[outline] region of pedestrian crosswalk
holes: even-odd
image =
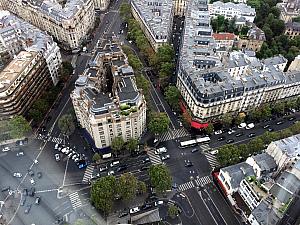
[[[201,186],[202,187],[206,185],[207,184],[211,183],[212,182],[210,177],[208,176],[203,176],[205,177],[201,177],[195,180],[197,186]]]
[[[207,152],[211,150],[210,146],[207,144],[201,144],[200,147],[202,150],[202,152]]]
[[[90,181],[91,175],[92,175],[94,170],[94,166],[92,165],[88,165],[86,168],[83,178],[82,182],[84,183],[88,183]]]
[[[60,144],[64,141],[62,140],[64,139],[56,137],[52,137],[51,141],[55,143]]]
[[[64,140],[62,138],[49,136],[48,135],[44,135],[38,134],[36,138],[39,140],[54,142],[54,143],[61,144]]]
[[[183,184],[181,184],[178,186],[178,190],[180,191],[184,191],[192,188],[195,187],[193,182],[191,181],[187,182]]]
[[[213,169],[219,167],[220,167],[220,165],[218,161],[217,160],[216,156],[208,152],[203,154],[206,156],[206,157],[210,165]]]
[[[74,192],[70,194],[69,197],[70,200],[73,208],[74,210],[82,206],[82,203],[79,197],[79,196],[78,192]]]
[[[162,162],[162,161],[159,155],[156,155],[152,149],[147,152],[147,153],[149,157],[152,164],[154,165],[161,164]]]
[[[189,136],[189,135],[188,131],[184,128],[179,128],[181,129],[172,130],[170,129],[159,137],[160,142],[162,142],[178,138],[182,137]]]

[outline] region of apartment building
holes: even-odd
[[[95,8],[97,10],[103,11],[107,9],[110,3],[110,0],[94,0]]]
[[[236,38],[235,34],[231,33],[215,33],[212,35],[215,41],[217,49],[224,48],[228,51],[233,47],[234,42]]]
[[[255,51],[260,51],[262,45],[266,39],[264,32],[259,28],[255,26],[250,29],[249,30],[246,36],[247,37],[239,37],[238,42],[238,48],[241,49],[245,49]]]
[[[89,31],[94,26],[95,16],[94,9],[95,9],[93,0],[67,0],[64,6],[55,1],[50,1],[40,0],[36,1],[26,0],[21,1],[17,0],[0,0],[3,9],[9,11],[42,30],[47,32],[53,36],[65,49],[72,50],[80,49],[82,41],[86,38]]]
[[[146,104],[144,96],[136,86],[134,74],[132,69],[128,64],[126,55],[122,51],[116,40],[111,40],[106,42],[103,46],[97,49],[93,59],[82,75],[80,75],[75,84],[75,90],[71,93],[71,97],[76,116],[81,125],[87,132],[94,142],[96,147],[100,149],[110,146],[112,141],[116,137],[120,136],[126,141],[132,138],[138,139],[142,134],[146,127]]]
[[[132,0],[131,3],[132,14],[134,18],[138,21],[145,35],[153,49],[157,51],[159,47],[169,42],[172,30],[173,20],[173,0]]]
[[[187,4],[189,4],[189,0],[173,0],[174,4],[173,2],[174,6],[174,15],[179,16],[180,16],[180,17],[185,15]]]
[[[300,23],[298,22],[289,22],[285,24],[285,35],[286,35],[291,39],[295,38],[295,37],[300,35]]]
[[[56,85],[59,80],[60,72],[62,61],[60,51],[58,46],[51,36],[40,30],[34,26],[23,20],[7,12],[0,20],[0,41],[2,38],[4,48],[9,54],[11,59],[16,55],[22,50],[29,51],[41,52],[45,60],[50,73],[53,84]]]
[[[287,0],[280,3],[278,3],[277,6],[279,8],[280,12],[280,19],[281,19],[287,23],[288,22],[292,21],[292,19],[299,16],[300,14],[300,1],[298,0]]]
[[[30,51],[21,51],[0,73],[0,119],[6,119],[11,117],[17,115],[23,114],[28,111],[33,102],[42,94],[45,88],[49,87],[52,83],[50,73],[45,60],[42,54],[38,52]]]
[[[211,4],[208,4],[209,12],[211,17],[213,18],[218,16],[219,15],[223,16],[228,19],[232,19],[234,18],[238,19],[242,17],[243,17],[247,20],[245,21],[252,22],[253,24],[256,14],[255,9],[243,3],[236,4],[231,2],[224,3],[220,1],[218,1]]]
[[[300,71],[300,55],[299,55],[295,57],[294,62],[293,60],[289,67],[288,70],[289,71]]]

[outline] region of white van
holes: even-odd
[[[238,125],[238,128],[244,128],[248,125],[245,123],[240,123],[242,124]]]
[[[167,153],[167,149],[164,147],[160,147],[162,148],[159,148],[155,150],[155,154],[158,155],[163,153]]]

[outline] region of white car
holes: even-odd
[[[155,201],[154,206],[162,205],[163,203],[163,201],[161,200],[156,202]]]
[[[167,153],[167,148],[163,147],[156,149],[154,153],[157,155],[164,153]]]
[[[57,162],[60,161],[60,155],[59,154],[55,154],[55,159]]]
[[[17,153],[16,156],[20,157],[18,156],[24,156],[24,152],[21,151]]]
[[[5,152],[10,151],[10,148],[8,147],[6,147],[2,149],[2,152]]]
[[[161,156],[161,160],[163,161],[169,159],[170,159],[170,155],[163,155],[165,156]]]
[[[54,149],[57,150],[59,146],[60,145],[56,143]]]
[[[75,163],[79,161],[80,159],[79,158],[75,158],[74,161]]]
[[[130,214],[132,214],[140,211],[140,208],[139,207],[135,207],[135,208],[130,209]]]
[[[67,152],[67,148],[62,148],[61,151],[62,153],[66,153]]]
[[[31,178],[30,181],[31,184],[34,185],[35,185],[35,182],[33,178]]]
[[[237,131],[232,129],[228,131],[229,136],[230,135],[236,132]]]
[[[76,154],[72,156],[72,160],[74,160],[80,156],[76,153]]]
[[[13,176],[19,178],[23,177],[22,176],[22,175],[23,174],[17,172],[13,173]]]
[[[214,150],[210,152],[213,156],[214,155],[218,154],[218,150]]]
[[[242,129],[240,128],[244,128],[248,125],[245,123],[240,123],[242,124],[238,125],[238,128]]]
[[[224,132],[221,130],[217,130],[219,131],[215,131],[214,134],[217,135],[222,134]]]
[[[251,123],[247,125],[245,129],[249,130],[250,129],[254,128],[254,125],[255,124]]]
[[[117,161],[112,162],[110,163],[110,167],[118,166],[117,165],[121,162]]]
[[[112,170],[108,172],[108,176],[113,175],[114,175],[115,172]]]

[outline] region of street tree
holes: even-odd
[[[163,193],[167,190],[171,189],[172,182],[172,178],[169,170],[165,165],[160,164],[158,165],[152,165],[149,170],[149,174],[151,183],[155,189],[158,193]]]
[[[131,9],[130,4],[126,3],[122,3],[120,6],[120,10],[119,8],[121,18],[124,20],[127,20],[129,16],[130,18],[131,14]]]
[[[283,115],[284,113],[285,106],[283,102],[280,102],[276,103],[273,107],[274,114],[275,113],[278,115]]]
[[[221,117],[221,121],[223,125],[223,126],[227,128],[231,126],[232,124],[233,119],[231,114],[227,113],[225,114]]]
[[[269,104],[267,104],[265,105],[260,108],[261,114],[261,119],[267,119],[271,117],[272,116],[272,112],[271,108]]]
[[[19,138],[24,137],[27,133],[31,131],[31,127],[29,123],[27,121],[23,116],[16,116],[9,120],[8,126],[10,131],[10,136],[13,138]]]
[[[118,155],[124,146],[125,143],[122,137],[120,136],[118,137],[116,137],[112,140],[111,147],[114,153]]]
[[[130,152],[135,152],[133,151],[137,150],[138,146],[138,140],[134,138],[130,138],[127,142],[125,146],[126,150]]]
[[[169,205],[168,210],[168,214],[172,219],[177,218],[175,217],[179,214],[179,210],[177,206],[173,205]]]
[[[71,114],[65,114],[59,118],[58,122],[58,126],[62,133],[67,136],[70,136],[75,130],[74,118],[73,117]]]
[[[92,183],[91,192],[91,201],[94,206],[99,210],[105,213],[105,215],[111,211],[115,194],[116,194],[116,183],[117,185],[116,178],[113,176],[107,176],[99,179]]]
[[[92,158],[92,159],[94,162],[98,162],[101,158],[102,157],[98,154],[100,153],[95,153]]]
[[[179,107],[180,93],[176,86],[171,85],[167,87],[165,93],[165,98],[171,107],[171,108],[175,110],[179,110]]]
[[[49,109],[49,104],[46,99],[42,98],[40,98],[34,102],[30,110],[29,111],[29,115],[35,122],[39,122],[43,119],[45,114],[46,114],[48,107]]]
[[[254,139],[253,139],[249,142],[248,147],[248,148],[250,152],[250,154],[257,153],[257,152],[261,152],[264,148],[264,141],[260,138],[256,138]]]
[[[149,120],[148,127],[149,131],[153,134],[161,134],[167,131],[168,130],[170,121],[169,118],[166,113],[153,113],[150,117],[150,122]]]
[[[204,129],[207,135],[208,134],[209,135],[213,133],[214,129],[213,125],[210,123],[209,124],[205,129]]]
[[[62,63],[61,72],[61,78],[65,81],[67,80],[70,75],[71,75],[73,71],[73,67],[71,63],[69,61],[65,61]]]
[[[146,182],[140,181],[138,181],[138,192],[139,194],[143,194],[147,192],[147,187],[145,183]]]
[[[243,116],[240,114],[238,114],[234,119],[234,124],[237,125],[238,125],[244,122],[244,120],[245,116]]]
[[[129,173],[124,173],[126,174],[122,174],[118,180],[117,184],[118,186],[118,193],[121,197],[121,198],[127,202],[131,200],[136,196],[136,192],[138,188],[138,182],[136,178],[133,174]]]

